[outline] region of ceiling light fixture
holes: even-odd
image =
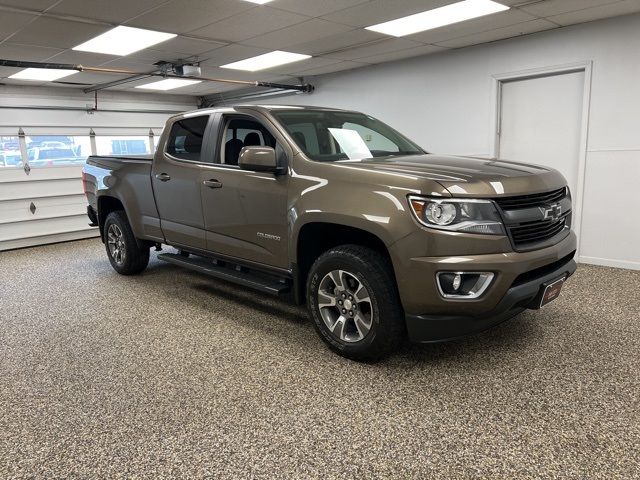
[[[57,69],[31,68],[27,68],[8,77],[8,78],[12,79],[36,81],[52,81],[75,74],[76,71]]]
[[[73,48],[73,50],[121,56],[125,56],[173,38],[177,36],[176,34],[160,32],[124,26],[118,26],[88,41]]]
[[[393,36],[400,37],[432,29],[503,11],[508,10],[509,7],[491,0],[465,0],[456,3],[382,23],[367,27],[365,29]]]
[[[293,53],[278,50],[221,66],[221,68],[235,69],[249,71],[253,72],[303,60],[311,58],[311,55]]]
[[[258,4],[260,5],[265,4],[273,0],[244,0],[253,3]]]
[[[175,79],[166,79],[164,80],[158,81],[150,83],[137,86],[135,88],[166,91],[191,85],[196,84],[202,82],[199,80]]]

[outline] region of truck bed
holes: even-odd
[[[130,161],[134,161],[151,162],[153,158],[153,154],[143,154],[135,155],[92,155],[88,157],[88,160],[92,159],[97,160],[102,159]]]

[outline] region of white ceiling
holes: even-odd
[[[318,75],[463,47],[609,17],[640,12],[640,0],[496,0],[513,8],[508,11],[396,39],[362,28],[368,26],[455,2],[457,0],[275,0],[263,6],[241,0],[0,0],[0,58],[16,60],[46,61],[149,71],[157,61],[193,60],[201,62],[204,76],[235,79],[291,82],[300,77]],[[70,49],[120,24],[177,33],[178,37],[149,49],[124,57],[77,52]],[[218,68],[221,65],[267,52],[275,49],[314,55],[311,59],[256,73],[248,73]],[[171,91],[176,94],[205,95],[236,88],[227,84],[203,83]],[[111,74],[77,73],[62,80],[82,84],[91,84],[116,80],[125,77]],[[20,84],[35,83],[6,79],[19,69],[0,67],[0,82]],[[130,89],[149,80],[121,84],[115,89]]]

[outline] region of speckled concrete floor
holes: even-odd
[[[125,278],[112,271],[98,239],[0,253],[0,477],[81,478],[129,477],[306,478],[637,478],[640,472],[640,273],[582,265],[559,299],[540,312],[529,312],[487,333],[450,344],[407,347],[394,357],[372,366],[347,361],[327,351],[299,308],[153,260],[145,275]]]

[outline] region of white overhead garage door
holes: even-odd
[[[41,244],[97,236],[97,229],[89,226],[81,178],[83,164],[88,155],[141,154],[153,152],[166,119],[170,114],[195,108],[188,97],[133,95],[122,92],[101,92],[101,109],[97,111],[88,110],[87,99],[94,99],[83,94],[65,89],[38,89],[6,86],[0,88],[0,251]]]

